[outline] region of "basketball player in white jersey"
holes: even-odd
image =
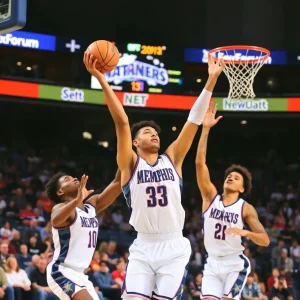
[[[248,260],[243,254],[242,237],[247,237],[259,246],[268,246],[270,242],[268,236],[258,218],[256,211],[253,206],[247,203],[242,197],[248,195],[251,190],[251,175],[247,169],[239,165],[233,165],[225,171],[225,179],[223,189],[223,194],[218,194],[216,188],[210,180],[209,172],[206,163],[207,142],[210,129],[221,119],[221,117],[215,118],[217,107],[211,102],[208,111],[204,119],[202,132],[198,148],[196,160],[197,180],[201,193],[203,201],[202,209],[204,220],[203,228],[204,232],[204,243],[208,256],[207,262],[205,266],[202,284],[202,293],[201,298],[206,300],[219,299],[239,299],[243,288],[246,282],[250,269],[250,265]],[[249,225],[252,231],[244,230],[244,222]]]
[[[88,280],[88,276],[84,274],[83,270],[89,267],[93,255],[97,244],[98,230],[98,221],[96,217],[99,213],[109,206],[121,193],[120,176],[120,172],[118,171],[114,180],[101,194],[97,194],[89,197],[93,190],[87,190],[86,187],[88,176],[83,175],[80,182],[79,180],[63,173],[59,173],[53,176],[46,185],[46,191],[50,199],[57,203],[61,202],[53,207],[51,215],[52,232],[55,251],[52,262],[47,267],[47,279],[50,289],[62,300],[70,299],[79,300],[99,300],[92,283]]]
[[[133,300],[138,298],[149,299],[153,298],[160,299],[180,299],[182,294],[187,271],[186,269],[191,253],[191,246],[189,241],[182,236],[185,214],[181,202],[182,176],[182,164],[206,112],[217,79],[223,69],[223,62],[214,63],[211,59],[209,65],[209,77],[204,90],[196,101],[191,110],[187,121],[178,137],[167,149],[164,154],[159,155],[160,143],[160,127],[153,121],[143,121],[133,125],[131,131],[128,119],[123,107],[103,75],[95,67],[97,61],[93,59],[92,55],[85,53],[84,62],[89,72],[98,79],[105,95],[108,107],[115,123],[117,136],[117,161],[121,174],[121,182],[124,194],[131,211],[130,223],[138,233],[138,237],[130,248],[130,256],[123,288],[123,299]],[[132,151],[132,144],[137,151]]]

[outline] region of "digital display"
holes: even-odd
[[[169,50],[166,46],[150,45],[133,43],[129,43],[125,45],[116,44],[120,53],[120,59],[117,67],[112,71],[105,74],[107,80],[114,90],[128,92],[175,94],[179,92],[181,88],[182,80],[181,64],[183,63],[183,53]],[[102,89],[96,78],[92,77],[91,87],[94,89]]]
[[[184,50],[184,62],[189,63],[207,63],[208,61],[208,52],[212,49],[194,48],[187,48],[185,49]],[[270,57],[266,60],[265,64],[270,65],[283,65],[287,64],[287,51],[270,50]],[[244,55],[249,56],[253,56],[253,58],[256,58],[257,53],[260,53],[256,51],[239,50],[235,50],[235,58],[240,57]],[[228,59],[232,59],[234,57],[228,57],[227,53],[224,51],[220,51],[219,53],[219,57],[222,58]],[[230,50],[230,54],[234,53]]]

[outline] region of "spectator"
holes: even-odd
[[[263,300],[268,300],[267,294],[266,285],[264,282],[260,281],[258,276],[257,272],[253,272],[253,274],[254,282],[258,284],[260,290],[263,296]]]
[[[34,219],[36,219],[37,216],[34,214],[32,206],[30,204],[26,204],[26,205],[25,209],[21,210],[20,215],[20,219],[22,224],[27,226],[30,225],[30,221]]]
[[[275,217],[273,227],[282,230],[285,228],[286,222],[285,215],[284,217],[283,211],[281,208],[278,212],[278,215]]]
[[[13,195],[11,199],[15,202],[16,207],[21,211],[22,210],[26,207],[26,201],[27,201],[23,191],[22,188],[17,188],[14,192],[13,190]]]
[[[117,284],[115,284],[110,273],[109,274],[109,269],[106,261],[101,261],[100,264],[100,268],[98,272],[93,273],[94,277],[104,296],[110,298],[115,299],[119,299],[120,295],[120,293],[118,289],[119,288]]]
[[[290,248],[290,254],[291,258],[295,260],[299,260],[300,262],[300,248],[299,243],[297,239],[293,239],[292,242],[292,246]]]
[[[31,219],[29,222],[29,227],[25,229],[24,234],[24,242],[27,243],[28,243],[31,237],[36,237],[37,241],[40,242],[41,240],[41,238],[39,230],[37,228],[38,223],[36,219]]]
[[[20,246],[22,242],[21,239],[20,231],[18,231],[14,229],[12,235],[12,241],[11,239],[10,243],[15,249],[17,254],[20,254]]]
[[[194,243],[193,246],[193,250],[190,262],[190,268],[191,266],[192,270],[196,270],[196,272],[200,272],[201,271],[202,261],[202,257],[199,249],[199,245],[198,243]]]
[[[126,266],[125,262],[123,258],[119,258],[119,259],[116,266],[116,270],[114,270],[111,274],[113,281],[114,279],[115,284],[117,284],[120,289],[122,288],[125,277],[125,272]]]
[[[8,253],[9,248],[7,243],[3,243],[3,241],[0,246],[0,267],[5,268],[6,261],[7,261],[10,256]]]
[[[28,253],[28,248],[26,244],[22,244],[20,247],[20,255],[19,253],[16,257],[19,265],[21,269],[25,269],[24,270],[31,265],[32,256],[29,254]]]
[[[33,297],[37,300],[58,300],[58,298],[52,291],[48,286],[47,279],[46,271],[47,263],[46,259],[42,258],[40,258],[37,268],[36,268],[32,271],[30,275],[30,279],[32,284],[33,292]]]
[[[267,280],[267,293],[269,293],[275,282],[275,280],[279,278],[280,274],[279,269],[277,268],[273,268],[272,270],[272,274]]]
[[[7,278],[9,285],[13,286],[14,288],[15,299],[18,300],[25,300],[29,298],[31,298],[31,292],[30,294],[31,286],[30,288],[31,283],[25,271],[21,269],[20,268],[15,257],[9,257],[7,261],[6,260],[5,269]]]
[[[94,272],[99,270],[100,266],[100,263],[101,259],[99,251],[96,250],[94,253],[92,260],[90,264],[91,271],[94,273]]]
[[[242,299],[245,300],[256,300],[260,299],[261,300],[264,298],[257,283],[254,282],[254,277],[252,272],[248,275],[246,284],[242,292]]]
[[[40,235],[41,235],[41,239],[43,240],[48,237],[51,237],[52,239],[52,226],[50,221],[49,221],[44,228],[41,228]]]
[[[108,262],[108,266],[111,271],[115,270],[115,267],[120,256],[117,252],[116,254],[116,242],[114,241],[109,241],[106,251],[109,257]]]
[[[35,255],[32,256],[30,267],[29,265],[25,270],[28,276],[30,276],[33,270],[35,270],[38,266],[40,258],[40,256],[35,254]]]
[[[292,259],[288,257],[288,250],[285,248],[284,247],[281,251],[281,259],[280,257],[277,261],[277,266],[280,271],[281,275],[288,276],[292,273],[293,269],[293,263]]]
[[[28,251],[30,255],[40,255],[46,251],[47,249],[47,245],[40,243],[38,243],[37,237],[33,236],[31,237],[30,237],[28,245]]]
[[[3,226],[0,231],[1,237],[4,238],[11,240],[12,238],[12,232],[10,222],[6,220],[6,221],[3,222]]]
[[[198,273],[195,277],[195,280],[189,282],[189,292],[192,298],[192,300],[198,300],[200,299],[201,291],[202,281],[203,275],[202,273]]]
[[[281,237],[285,242],[287,244],[290,246],[293,239],[294,239],[298,236],[297,235],[295,231],[293,226],[289,224],[289,225],[286,226],[286,229],[282,230],[281,235]]]
[[[290,293],[288,289],[287,283],[285,279],[282,277],[277,278],[279,279],[275,279],[275,282],[273,286],[270,291],[269,298],[270,300],[274,300],[278,299],[283,300],[292,300],[293,298]]]
[[[16,206],[14,201],[12,200],[10,200],[7,207],[3,210],[3,215],[6,219],[7,220],[13,225],[18,224],[19,222],[19,215],[20,211],[19,210]]]
[[[273,267],[277,262],[277,261],[281,256],[281,250],[284,248],[285,244],[283,239],[282,238],[278,238],[278,239],[277,243],[278,242],[277,246],[275,246],[272,250],[272,261]]]
[[[1,266],[0,269],[0,299],[11,300],[15,300],[13,287],[9,286],[9,284],[4,270]]]

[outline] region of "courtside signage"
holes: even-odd
[[[21,98],[46,100],[70,103],[104,105],[106,104],[106,100],[102,91],[96,90],[72,88],[73,87],[55,86],[33,83],[5,80],[0,80],[0,96],[9,96]],[[225,98],[217,98],[213,98],[214,102],[218,104],[218,110],[232,113],[247,112],[300,112],[300,98],[263,98],[240,100],[232,100]],[[190,110],[194,103],[197,97],[193,96],[168,95],[162,94],[132,93],[128,93],[117,91],[115,93],[121,103],[125,106],[144,108],[180,110]]]
[[[20,31],[17,31],[9,33],[1,35],[0,36],[0,46],[7,46],[24,48],[28,48],[32,49],[41,50],[55,51],[56,49],[56,38],[55,36],[33,33]]]

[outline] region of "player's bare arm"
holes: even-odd
[[[204,118],[202,131],[200,139],[198,146],[196,158],[196,174],[198,186],[200,190],[203,201],[202,212],[206,211],[214,197],[216,196],[217,192],[216,188],[211,181],[209,171],[206,162],[207,145],[209,134],[211,128],[218,123],[222,116],[216,118],[217,106],[212,102],[210,102],[209,107]]]
[[[131,176],[131,174],[137,159],[137,155],[132,148],[132,140],[129,121],[126,113],[122,105],[112,89],[107,82],[104,75],[96,69],[96,65],[97,61],[90,53],[85,52],[84,57],[84,63],[89,73],[95,77],[99,82],[105,95],[107,102],[108,107],[115,124],[117,137],[117,163],[119,168],[121,172],[121,184],[123,185],[127,183]]]
[[[264,227],[259,220],[257,213],[254,207],[248,203],[246,202],[245,201],[243,212],[243,216],[245,221],[249,226],[251,230],[252,231],[246,230],[244,230],[236,228],[229,228],[226,230],[226,234],[237,234],[241,236],[245,236],[258,245],[266,247],[270,244],[270,240],[268,235],[265,230]]]
[[[97,216],[100,213],[112,204],[121,193],[121,174],[119,168],[118,170],[113,181],[106,187],[102,193],[95,195],[88,199],[87,203],[89,203],[96,207],[96,212]]]
[[[222,60],[214,62],[209,55],[208,64],[208,69],[209,77],[203,91],[194,104],[190,112],[188,119],[180,133],[178,137],[168,148],[166,152],[170,157],[173,162],[178,173],[181,177],[181,167],[184,159],[191,146],[198,129],[202,122],[208,107],[210,99],[218,78],[224,68],[224,64]]]
[[[88,197],[90,194],[94,192],[94,190],[87,190],[86,188],[86,184],[89,176],[83,175],[81,179],[77,195],[77,197],[73,200],[67,203],[61,203],[54,206],[52,210],[51,217],[51,222],[52,226],[57,227],[61,227],[68,226],[74,220],[75,216],[75,208],[82,203],[84,199]]]

